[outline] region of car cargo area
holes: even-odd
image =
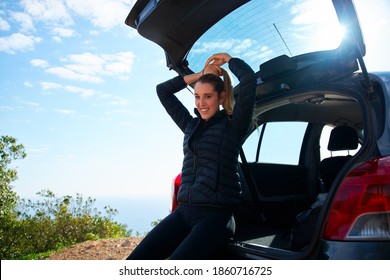
[[[244,144],[240,159],[240,175],[242,179],[243,203],[236,212],[236,232],[232,243],[234,248],[247,247],[256,247],[279,249],[291,251],[299,251],[309,245],[311,237],[315,235],[316,227],[320,228],[320,215],[324,215],[323,207],[327,202],[334,181],[340,181],[353,164],[354,158],[361,148],[364,141],[363,133],[364,127],[363,121],[364,103],[351,91],[345,91],[345,87],[340,87],[340,92],[316,89],[299,94],[295,92],[293,98],[281,95],[258,102],[256,106],[257,122],[253,131]],[[302,134],[300,142],[290,147],[291,137],[289,131],[297,123],[302,131],[296,134]],[[286,154],[277,155],[281,151],[267,151],[266,139],[268,130],[274,140],[273,145],[278,145]],[[296,161],[287,162],[291,152],[296,153]],[[280,129],[272,131],[268,128],[277,125]]]

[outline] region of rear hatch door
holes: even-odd
[[[237,0],[233,1],[217,0],[159,0],[140,0],[135,3],[126,20],[126,24],[136,29],[140,35],[162,47],[166,54],[167,66],[182,74],[187,71],[187,67],[198,70],[200,66],[193,63],[189,53],[194,49],[201,37],[212,30],[221,19],[227,20],[227,15],[239,14],[228,22],[218,28],[210,38],[215,38],[219,36],[227,40],[240,36],[246,38],[246,42],[253,45],[253,49],[243,49],[243,54],[235,53],[237,46],[230,46],[231,49],[226,49],[224,44],[216,43],[213,49],[208,46],[203,58],[198,60],[203,62],[207,56],[215,52],[225,51],[244,58],[250,53],[261,52],[265,54],[262,58],[258,53],[257,66],[276,57],[284,55],[290,58],[295,56],[304,61],[303,66],[310,65],[310,60],[316,61],[320,56],[310,55],[301,59],[302,55],[313,50],[304,47],[305,43],[301,44],[300,49],[294,48],[298,38],[306,36],[305,32],[299,22],[304,20],[305,13],[310,12],[312,1],[259,1]],[[332,8],[340,24],[345,32],[341,42],[332,50],[339,58],[347,63],[357,60],[365,71],[363,59],[366,51],[360,26],[352,0],[321,0],[316,5],[320,10],[322,5],[326,5]],[[316,39],[307,37],[306,45],[314,43]],[[318,38],[323,37],[322,30],[318,29]],[[197,56],[201,58],[202,54],[197,50]],[[320,23],[330,25],[326,20]],[[320,18],[320,14],[311,16]],[[296,70],[290,66],[289,70]]]

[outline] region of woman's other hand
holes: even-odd
[[[212,64],[207,64],[209,65],[206,65],[203,71],[203,74],[213,74],[218,76],[222,76],[222,71],[220,67],[216,65]]]
[[[225,53],[218,53],[213,55],[206,61],[205,66],[206,68],[209,64],[210,65],[220,66],[226,63],[232,58],[229,54]]]

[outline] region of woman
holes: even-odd
[[[204,70],[183,77],[179,76],[157,85],[157,94],[163,106],[184,134],[183,152],[184,156],[180,189],[178,195],[179,206],[155,227],[142,241],[127,259],[208,259],[214,256],[221,247],[234,235],[235,225],[233,214],[235,208],[240,204],[241,192],[238,171],[238,157],[243,138],[247,133],[251,124],[254,105],[256,82],[253,70],[241,59],[233,58],[226,53],[212,55],[207,61]],[[174,94],[194,82],[195,110],[196,117],[192,117],[189,112]],[[240,90],[233,107],[233,91],[230,79],[225,70],[219,66],[228,63],[230,69],[240,81]],[[225,76],[223,81],[219,76]],[[223,110],[219,110],[222,104]]]

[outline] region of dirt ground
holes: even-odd
[[[94,241],[88,241],[81,243],[77,244],[57,252],[53,253],[47,260],[122,260],[126,258],[139,243],[143,239],[139,237],[131,237],[129,238],[123,238],[109,239]]]

